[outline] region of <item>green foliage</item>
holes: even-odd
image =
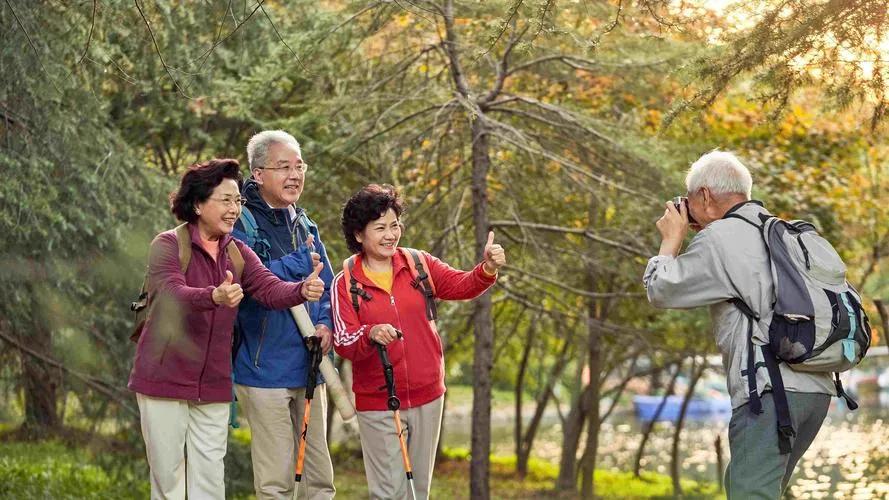
[[[147,498],[149,494],[149,485],[147,479],[135,475],[140,472],[134,467],[125,474],[114,475],[96,464],[97,456],[84,449],[71,449],[57,442],[38,443],[0,443],[0,498],[61,499]]]

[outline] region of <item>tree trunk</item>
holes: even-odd
[[[588,423],[586,443],[580,465],[582,477],[581,497],[585,499],[595,499],[595,488],[594,475],[598,446],[598,436],[600,425],[600,380],[602,368],[601,351],[601,337],[599,329],[591,320],[588,325],[589,336],[588,341],[588,347],[590,382],[591,388],[586,415]],[[599,318],[596,302],[591,300],[589,306],[589,318]]]
[[[656,410],[651,421],[644,427],[640,444],[636,454],[634,465],[634,476],[639,478],[641,471],[641,460],[644,454],[644,450],[651,433],[666,404],[668,397],[672,395],[675,387],[675,383],[681,371],[681,362],[676,366],[676,370],[669,382],[663,397]]]
[[[486,500],[490,498],[489,485],[489,462],[491,435],[491,372],[493,361],[493,330],[491,293],[485,293],[476,300],[474,319],[475,339],[473,373],[473,397],[470,474],[470,495],[473,500]],[[489,138],[482,114],[474,118],[472,125],[472,181],[473,213],[476,247],[476,261],[481,262],[484,258],[484,248],[487,238],[489,223],[487,189],[487,177],[490,166],[489,147]]]
[[[515,418],[514,435],[516,455],[516,469],[520,480],[524,480],[527,474],[527,466],[528,458],[523,441],[523,432],[522,397],[524,389],[524,382],[526,370],[531,351],[534,329],[530,327],[528,328],[514,391],[515,407]]]
[[[874,299],[873,302],[877,309],[880,316],[881,324],[882,328],[880,329],[880,333],[884,336],[883,343],[885,345],[889,345],[889,306],[880,299]]]
[[[680,481],[680,469],[679,457],[680,435],[684,422],[688,406],[692,398],[695,387],[698,381],[706,368],[706,364],[703,360],[698,367],[694,359],[691,368],[692,377],[686,394],[683,400],[677,422],[674,431],[671,455],[671,475],[674,497],[682,496],[682,491]]]
[[[30,439],[43,439],[51,435],[59,429],[61,424],[57,409],[57,390],[60,381],[59,372],[49,365],[34,357],[22,353],[21,357],[22,369],[21,383],[23,388],[25,405],[24,420],[22,427],[23,434]],[[50,332],[37,319],[27,339],[27,345],[37,352],[44,353],[51,352],[52,341]]]
[[[551,370],[546,385],[536,400],[536,408],[528,427],[521,439],[521,455],[517,455],[517,470],[527,472],[527,466],[534,440],[550,398],[553,396],[553,390],[565,366],[565,359],[571,343],[567,338],[556,361]]]
[[[577,454],[581,432],[585,418],[584,408],[587,400],[590,396],[592,383],[587,383],[572,402],[571,407],[563,425],[563,440],[559,474],[557,481],[557,490],[574,493],[576,488],[577,480]],[[586,363],[578,362],[576,381],[578,386],[581,379],[580,375]]]

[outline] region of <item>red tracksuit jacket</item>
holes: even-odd
[[[438,398],[445,393],[443,351],[441,341],[434,324],[426,319],[425,299],[421,291],[412,286],[413,277],[402,253],[397,251],[393,259],[393,282],[391,295],[375,285],[363,272],[361,255],[357,256],[352,275],[371,296],[371,300],[359,299],[359,313],[355,311],[349,291],[350,285],[341,272],[334,278],[332,300],[335,350],[339,355],[353,362],[353,391],[356,396],[356,407],[358,411],[386,410],[387,395],[382,366],[377,349],[367,335],[374,325],[387,323],[402,331],[404,338],[388,344],[388,354],[393,367],[397,393],[403,409],[421,406]],[[424,252],[435,287],[435,298],[445,300],[466,300],[479,296],[495,282],[496,278],[484,274],[481,263],[468,272],[455,269]]]

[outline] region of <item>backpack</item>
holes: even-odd
[[[130,304],[130,308],[136,315],[135,327],[130,336],[131,342],[138,342],[145,324],[150,316],[153,303],[149,278],[149,272],[147,267],[138,299]],[[185,273],[189,265],[192,253],[190,234],[186,223],[179,225],[175,229],[178,245],[178,253],[181,273]],[[244,268],[245,262],[236,244],[230,243],[226,248],[226,252],[233,265],[236,277],[240,278]]]
[[[768,344],[761,348],[772,385],[778,418],[782,453],[789,452],[789,437],[794,435],[778,363],[785,362],[794,370],[812,372],[833,372],[838,397],[843,398],[851,411],[859,406],[844,392],[838,372],[846,371],[857,365],[865,355],[871,343],[871,331],[868,318],[861,305],[861,296],[846,279],[846,266],[832,245],[818,233],[813,223],[797,220],[787,221],[766,213],[759,214],[760,225],[734,212],[725,217],[739,219],[756,228],[766,248],[775,289],[772,317],[768,319]],[[761,408],[756,388],[754,345],[752,341],[753,324],[763,319],[740,299],[731,299],[748,319],[748,361],[746,370],[751,412],[760,413]]]
[[[427,320],[434,322],[437,318],[437,307],[435,301],[435,288],[432,276],[426,272],[429,267],[425,254],[415,249],[403,247],[397,247],[406,260],[413,279],[412,286],[424,295]],[[362,284],[355,279],[352,272],[354,268],[356,255],[352,255],[343,262],[343,276],[349,283],[349,289],[354,310],[358,312],[360,307],[359,296],[368,302],[372,297],[364,290]]]

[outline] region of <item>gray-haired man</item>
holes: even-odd
[[[758,215],[766,212],[761,203],[750,198],[752,179],[746,167],[732,153],[715,151],[703,156],[691,166],[686,179],[687,203],[679,204],[679,211],[671,201],[656,226],[663,238],[659,254],[649,260],[643,279],[649,301],[654,307],[680,309],[709,306],[717,344],[723,358],[733,410],[729,428],[731,459],[725,474],[728,499],[779,498],[786,486],[797,462],[811,444],[822,424],[835,389],[829,373],[810,373],[795,371],[784,364],[777,365],[786,394],[795,436],[789,436],[789,453],[780,453],[776,401],[762,351],[749,348],[747,316],[730,300],[739,299],[761,318],[771,317],[774,289],[766,248],[755,228],[729,214],[738,214],[750,220],[758,220]],[[758,322],[752,329],[754,344],[767,344],[767,335]],[[678,254],[690,226],[698,231],[685,252]],[[754,352],[755,381],[748,381],[748,352]],[[750,401],[752,392],[761,405],[761,414]]]

